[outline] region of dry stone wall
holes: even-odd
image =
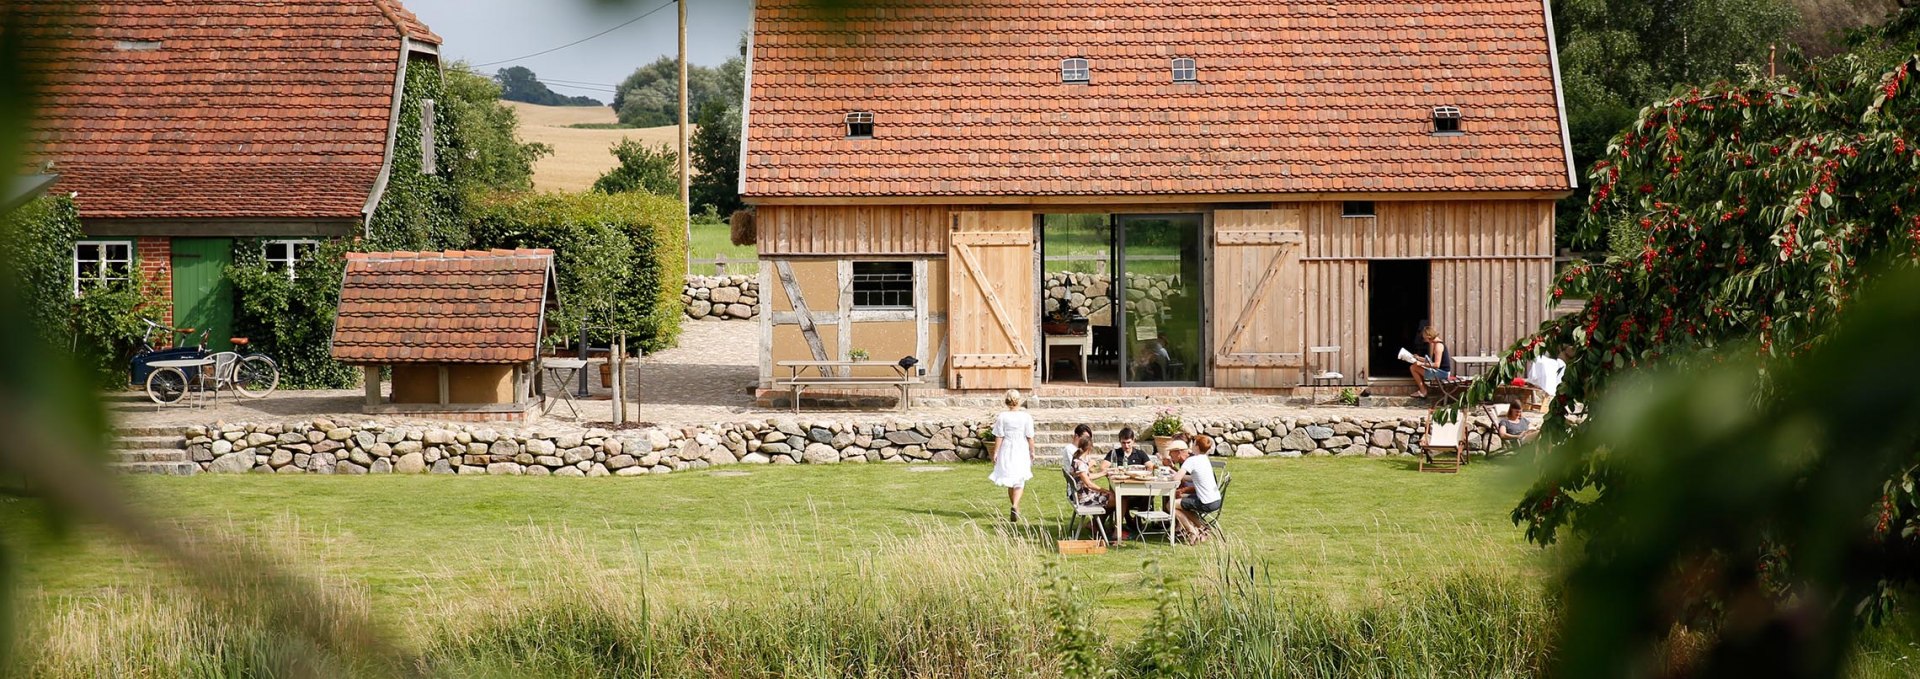
[[[745,275],[713,276],[688,275],[686,279],[682,299],[686,316],[696,320],[708,319],[719,320],[745,320],[753,318],[760,312],[760,293],[757,277]]]
[[[661,474],[726,465],[954,462],[986,459],[989,444],[980,438],[986,422],[891,422],[880,424],[787,419],[757,420],[682,429],[653,428],[613,431],[602,429],[498,429],[481,425],[441,423],[430,424],[344,423],[319,418],[311,422],[193,426],[182,431],[190,458],[200,471],[217,473],[426,474],[554,475],[583,477]],[[1192,422],[1192,430],[1216,436],[1220,443],[1218,455],[1227,457],[1382,456],[1409,454],[1418,447],[1419,419],[1312,417]],[[1488,424],[1476,421],[1472,442],[1480,442]],[[1058,463],[1055,452],[1043,450],[1038,462]]]
[[[1104,326],[1112,324],[1111,292],[1111,275],[1070,272],[1050,272],[1044,278],[1045,299],[1043,313],[1050,313],[1063,309],[1088,318],[1092,324]],[[1180,289],[1179,277],[1171,275],[1138,275],[1128,277],[1127,296],[1145,313],[1151,313],[1165,303],[1169,294]]]

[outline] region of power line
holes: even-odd
[[[668,0],[667,2],[632,19],[595,34],[557,47],[510,59],[473,65],[473,67],[483,67],[504,64],[524,60],[558,51],[578,45],[613,32],[644,19],[661,10],[673,5],[676,0]]]

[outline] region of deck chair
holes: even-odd
[[[1105,518],[1108,512],[1107,508],[1092,506],[1085,506],[1076,502],[1076,489],[1079,481],[1073,476],[1071,465],[1061,468],[1066,481],[1066,498],[1073,514],[1069,517],[1066,526],[1066,533],[1078,538],[1081,531],[1089,524],[1094,528],[1102,544],[1111,544],[1104,526]]]
[[[1421,441],[1422,460],[1418,469],[1423,472],[1454,473],[1467,463],[1464,434],[1467,413],[1461,412],[1454,423],[1437,423],[1431,413],[1427,416],[1426,431]]]

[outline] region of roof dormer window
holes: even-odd
[[[1462,127],[1462,112],[1457,106],[1437,106],[1432,109],[1432,115],[1433,135],[1460,135],[1464,133]]]
[[[874,132],[874,113],[865,111],[849,112],[845,117],[846,129],[846,137],[850,139],[872,139]]]
[[[1090,81],[1090,71],[1088,59],[1081,57],[1074,57],[1061,60],[1061,76],[1062,82],[1071,83],[1085,83]]]
[[[1197,68],[1195,60],[1191,58],[1174,58],[1171,62],[1172,81],[1177,82],[1197,82]]]

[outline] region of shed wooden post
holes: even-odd
[[[371,365],[362,366],[365,401],[366,406],[376,406],[380,404],[381,398],[381,370],[379,366]]]
[[[449,370],[446,364],[442,364],[438,366],[437,374],[438,384],[438,402],[443,405],[450,404],[450,387]]]

